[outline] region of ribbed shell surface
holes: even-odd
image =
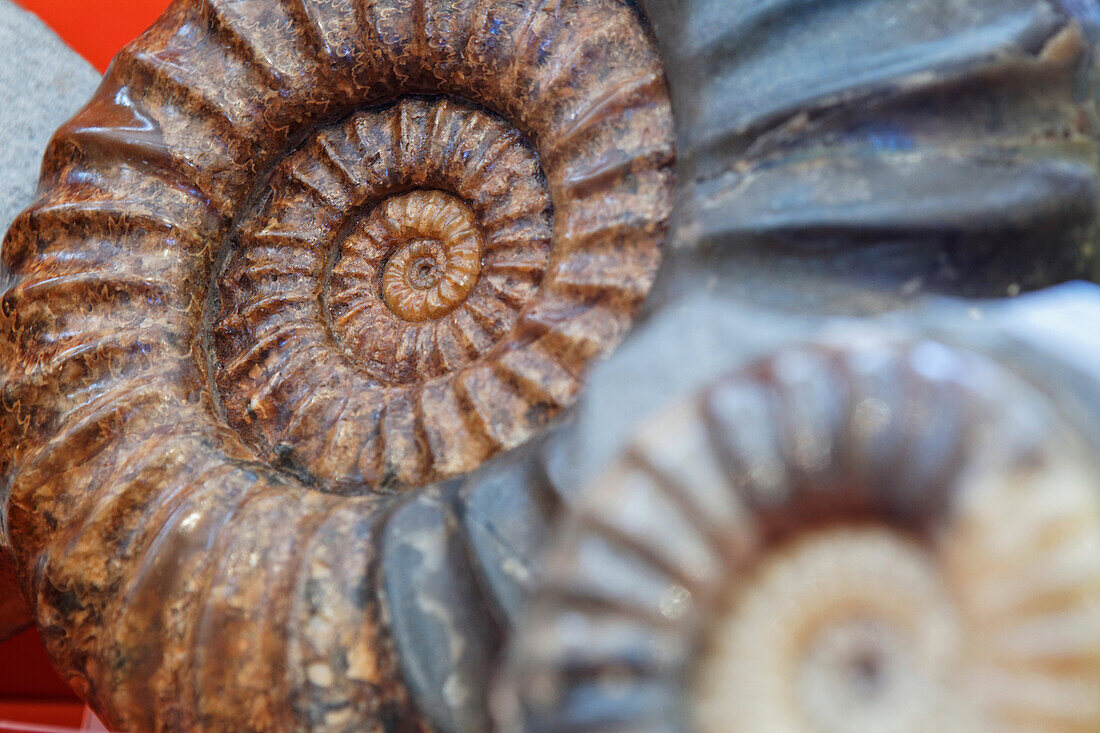
[[[117,56],[94,100],[55,136],[45,155],[38,201],[11,227],[2,259],[11,283],[0,302],[4,530],[53,661],[78,692],[118,731],[484,730],[479,693],[453,668],[494,626],[475,594],[494,585],[470,577],[484,554],[447,538],[464,533],[467,499],[455,486],[400,493],[474,468],[489,455],[524,442],[575,396],[586,361],[610,348],[626,330],[656,268],[670,198],[671,124],[660,63],[637,12],[618,0],[177,0],[151,29]],[[467,344],[453,366],[437,358],[424,367],[357,371],[334,333],[327,288],[342,277],[339,242],[374,205],[366,175],[398,173],[377,195],[401,196],[428,183],[400,163],[402,154],[428,156],[432,146],[416,142],[431,107],[478,117],[470,129],[499,130],[477,139],[487,181],[535,201],[534,209],[492,209],[489,202],[467,201],[470,216],[513,215],[517,239],[501,236],[480,248],[482,273],[469,292],[500,311],[478,316],[455,307],[484,342]],[[436,586],[466,589],[433,620],[453,632],[427,673],[395,650],[392,597],[414,573],[388,569],[388,553],[435,563]],[[333,393],[332,363],[371,388],[369,401]],[[470,269],[470,245],[448,260]],[[370,129],[350,124],[367,117],[384,126]],[[313,329],[294,353],[303,321]],[[413,702],[410,685],[428,696]],[[534,490],[517,480],[515,494]]]
[[[544,577],[512,642],[512,665],[500,675],[503,729],[537,733],[626,730],[668,733],[684,731],[1088,731],[1100,726],[1100,555],[1100,495],[1094,451],[1050,396],[985,356],[936,341],[866,340],[853,345],[791,347],[722,379],[650,420],[585,493],[544,562]]]

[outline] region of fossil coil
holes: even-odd
[[[513,667],[505,677],[505,718],[541,733],[579,730],[716,731],[1087,731],[1100,726],[1100,554],[1100,496],[1093,449],[1048,397],[984,357],[929,341],[792,349],[725,379],[649,423],[602,477],[554,548],[524,624],[513,637]]]
[[[586,246],[606,231],[571,233],[569,274],[540,292],[550,259],[552,203],[534,150],[501,119],[444,98],[405,100],[381,110],[360,113],[320,131],[278,166],[267,197],[241,225],[218,290],[222,307],[214,325],[216,349],[215,378],[231,422],[286,461],[325,481],[374,486],[410,485],[472,469],[493,451],[520,443],[575,393],[581,361],[560,360],[562,341],[536,335],[529,308],[567,305],[570,282],[593,254]],[[626,289],[644,284],[651,264],[638,261],[622,283]],[[323,383],[303,375],[325,374]],[[571,215],[564,205],[557,218]]]
[[[463,499],[410,490],[475,468],[494,453],[521,444],[574,399],[587,362],[621,339],[652,280],[670,206],[672,134],[662,68],[636,10],[619,0],[177,0],[154,26],[116,58],[94,100],[56,135],[45,155],[38,201],[12,225],[2,259],[12,283],[0,300],[3,340],[0,466],[6,509],[3,527],[54,663],[109,724],[121,730],[477,729],[475,693],[452,678],[446,701],[428,712],[411,698],[386,592],[396,582],[387,548],[405,557],[434,540],[441,527],[406,532],[418,508],[445,496],[449,514]]]

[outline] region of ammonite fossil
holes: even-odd
[[[1095,446],[1046,394],[985,357],[933,341],[869,340],[857,346],[792,348],[719,381],[650,423],[595,485],[546,563],[544,583],[515,642],[512,693],[501,696],[511,724],[533,733],[585,730],[678,731],[1093,731],[1100,726],[1100,502]]]
[[[652,280],[670,206],[671,121],[662,68],[639,12],[621,0],[178,0],[151,29],[116,58],[94,100],[55,136],[45,156],[38,201],[11,227],[2,257],[11,282],[1,301],[4,532],[53,661],[109,724],[121,730],[484,730],[479,695],[451,665],[481,666],[479,638],[492,634],[491,620],[461,616],[492,585],[470,567],[493,557],[456,541],[469,497],[455,484],[420,488],[469,471],[493,454],[525,442],[575,397],[586,364],[622,337]],[[408,682],[435,678],[412,663],[399,629],[420,602],[416,644],[432,639],[437,688]],[[462,603],[437,602],[442,586]]]
[[[0,65],[0,105],[4,110],[3,143],[0,149],[0,231],[5,231],[14,218],[33,201],[42,152],[54,130],[77,112],[95,89],[101,77],[90,64],[71,49],[35,16],[8,0],[0,0],[0,46],[7,48],[6,62]],[[32,623],[30,611],[20,593],[11,557],[0,530],[0,641],[28,626]],[[4,292],[8,285],[4,268],[0,265],[0,293]]]
[[[889,0],[729,0],[646,1],[666,60],[677,123],[679,200],[669,251],[668,287],[691,291],[710,276],[716,287],[762,302],[799,306],[818,290],[872,285],[902,295],[928,290],[999,296],[1077,278],[1098,280],[1098,129],[1100,6],[1092,0],[967,0],[904,2]]]

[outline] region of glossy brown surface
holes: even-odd
[[[236,243],[218,280],[219,311],[214,323],[214,379],[230,422],[259,448],[321,480],[352,490],[357,486],[402,487],[471,470],[490,454],[524,441],[576,393],[584,361],[593,354],[570,354],[578,342],[549,335],[529,319],[532,308],[571,308],[587,297],[603,256],[621,257],[623,288],[643,287],[651,275],[656,249],[635,260],[607,237],[606,228],[578,229],[567,203],[555,209],[535,151],[519,132],[496,116],[445,98],[413,98],[324,127],[277,167],[270,184],[273,193],[247,212],[233,235]],[[553,249],[559,281],[544,283]],[[625,317],[637,302],[604,303]],[[612,341],[611,332],[592,334],[600,344]]]
[[[0,454],[8,499],[8,530],[23,585],[56,666],[109,724],[120,730],[367,730],[478,729],[462,719],[436,726],[409,697],[402,660],[394,649],[379,533],[407,496],[392,493],[471,469],[492,453],[523,443],[574,397],[588,360],[608,350],[624,333],[655,272],[670,202],[671,126],[661,67],[637,14],[615,0],[514,3],[490,0],[182,0],[115,61],[95,99],[57,135],[46,153],[39,199],[9,230],[2,257],[12,284],[0,301],[4,386]],[[401,235],[378,243],[373,213],[416,191],[447,196],[391,212],[426,241],[428,260]],[[384,280],[409,265],[429,265],[404,286],[441,286],[417,305]],[[474,219],[452,230],[431,212],[439,202]],[[474,227],[480,260],[464,242],[466,225]]]

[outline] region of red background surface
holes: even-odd
[[[169,0],[15,0],[19,4],[37,14],[77,51],[102,72],[116,52],[147,28],[169,4]],[[81,723],[83,707],[65,684],[51,669],[37,633],[32,629],[0,645],[0,720],[78,727]]]
[[[52,669],[37,632],[31,629],[16,636],[0,645],[0,731],[14,730],[5,725],[3,721],[13,721],[64,726],[76,728],[81,725],[83,714],[83,705]]]
[[[170,0],[15,0],[19,4],[34,12],[48,24],[78,52],[86,58],[102,72],[110,60],[119,49],[138,35],[153,22],[168,5]]]

